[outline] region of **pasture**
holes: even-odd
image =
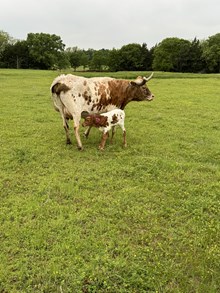
[[[220,289],[220,124],[220,75],[178,74],[156,72],[154,78],[148,83],[149,87],[156,97],[153,102],[132,102],[125,108],[126,116],[125,122],[128,147],[123,149],[121,129],[117,130],[114,142],[111,146],[107,140],[105,151],[101,152],[97,149],[100,139],[100,132],[96,129],[92,129],[90,137],[86,140],[82,136],[84,129],[80,130],[85,151],[78,151],[71,126],[72,145],[65,146],[65,136],[60,116],[53,108],[49,88],[52,81],[60,72],[53,71],[9,70],[0,69],[0,76],[0,266],[0,292],[8,293],[23,292],[67,293],[78,292],[162,292],[220,292]],[[112,77],[133,79],[140,74],[135,72],[107,73]],[[89,76],[101,75],[98,73],[85,73]]]

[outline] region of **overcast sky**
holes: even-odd
[[[131,43],[147,43],[148,49],[168,37],[177,37],[191,40],[195,37],[201,40],[206,39],[210,36],[220,32],[220,0],[77,0],[1,0],[0,9],[0,29],[8,33],[12,37],[16,39],[25,40],[28,33],[44,33],[55,34],[61,37],[66,47],[72,47],[76,46],[82,49],[86,49],[90,48],[97,49],[104,49],[120,48],[124,45]]]

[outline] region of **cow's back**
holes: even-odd
[[[66,75],[61,75],[55,78],[51,86],[52,96],[56,105],[57,101],[57,98],[59,98],[65,107],[71,112],[78,112],[87,111],[90,113],[106,112],[117,107],[111,103],[111,100],[109,88],[109,82],[115,79],[108,77],[99,77],[87,78],[69,74]]]
[[[51,85],[51,90],[53,86],[58,83],[64,84],[72,89],[77,85],[77,87],[81,86],[82,91],[83,89],[83,87],[87,86],[92,87],[96,84],[100,84],[101,83],[106,84],[111,80],[113,80],[113,78],[107,77],[95,77],[89,78],[78,76],[71,74],[66,74],[68,75],[62,74],[54,79]]]

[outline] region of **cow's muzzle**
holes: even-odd
[[[151,101],[156,97],[152,94],[151,96],[147,97],[147,101]]]

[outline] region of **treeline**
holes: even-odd
[[[90,49],[86,50],[76,47],[72,47],[65,49],[65,45],[59,36],[54,34],[38,33],[29,33],[26,40],[15,40],[6,32],[0,30],[0,68],[7,68],[55,69],[72,68],[75,70],[79,68],[83,70],[100,71],[147,71],[151,70],[158,71],[183,72],[195,72],[220,73],[220,33],[214,35],[205,40],[199,40],[196,38],[191,41],[174,37],[165,39],[148,50],[147,43],[140,44],[134,43],[125,45],[118,49],[104,49],[98,50]]]

